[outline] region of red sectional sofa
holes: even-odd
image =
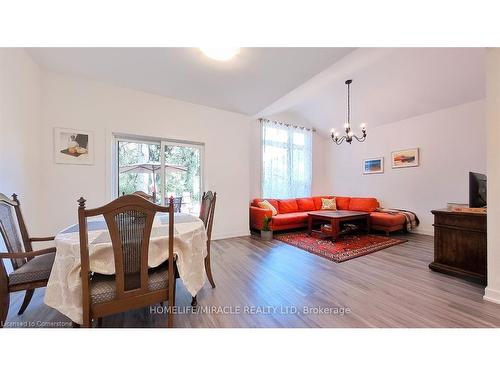
[[[272,217],[270,224],[270,228],[275,231],[307,227],[307,212],[321,210],[322,203],[321,198],[333,198],[334,196],[314,196],[314,197],[290,199],[265,199],[277,210],[278,214],[273,217],[270,209],[259,208],[258,203],[264,200],[257,198],[252,201],[250,207],[250,225],[251,229],[262,230],[264,216]],[[335,195],[336,200],[337,210],[344,210],[370,212],[371,225],[371,229],[384,231],[387,234],[404,228],[405,218],[404,214],[392,214],[375,211],[379,207],[379,203],[376,198],[340,197]]]

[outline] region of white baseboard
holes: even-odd
[[[411,233],[421,234],[430,236],[434,236],[434,231],[432,230],[418,229],[418,228],[414,230]]]
[[[218,240],[232,238],[237,237],[248,236],[250,235],[250,231],[248,230],[244,231],[240,231],[220,233],[214,233],[212,237],[212,240]]]
[[[500,304],[500,291],[489,288],[491,287],[486,287],[485,289],[485,293],[483,297],[484,300],[498,304]]]

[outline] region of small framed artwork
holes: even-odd
[[[363,162],[363,174],[374,174],[383,173],[384,171],[384,158],[382,157],[377,157],[379,158],[364,159]]]
[[[419,148],[410,149],[392,152],[391,157],[392,155],[392,168],[398,168],[415,167],[419,166]]]
[[[94,162],[94,141],[93,132],[89,131],[72,129],[58,128],[54,128],[54,159],[56,163],[69,164],[92,165]]]

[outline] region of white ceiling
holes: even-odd
[[[238,56],[227,62],[220,62],[209,59],[196,48],[28,48],[27,50],[37,63],[48,70],[66,74],[72,74],[193,103],[250,115],[254,115],[278,99],[354,50],[353,48],[242,48]]]
[[[353,125],[366,122],[370,127],[399,121],[408,118],[484,98],[485,94],[485,49],[481,48],[359,48],[271,105],[260,113],[261,116],[276,116],[282,113],[292,114],[323,131],[327,131],[333,127],[341,130],[345,121],[346,93],[345,80],[352,78],[351,93],[352,101],[351,112]]]
[[[255,116],[277,116],[286,113],[326,132],[333,127],[340,128],[345,121],[345,79],[352,79],[352,123],[366,122],[370,127],[394,122],[479,99],[485,98],[485,48],[242,48],[238,56],[228,62],[220,62],[209,59],[196,48],[29,48],[28,51],[37,62],[46,69],[60,73],[73,74],[130,88],[207,106]]]

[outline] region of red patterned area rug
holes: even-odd
[[[369,254],[386,248],[406,242],[406,240],[403,240],[380,236],[365,234],[353,234],[341,236],[334,243],[329,239],[322,239],[308,235],[306,232],[291,232],[289,233],[275,234],[274,238],[278,240],[323,257],[338,263],[351,259]]]

